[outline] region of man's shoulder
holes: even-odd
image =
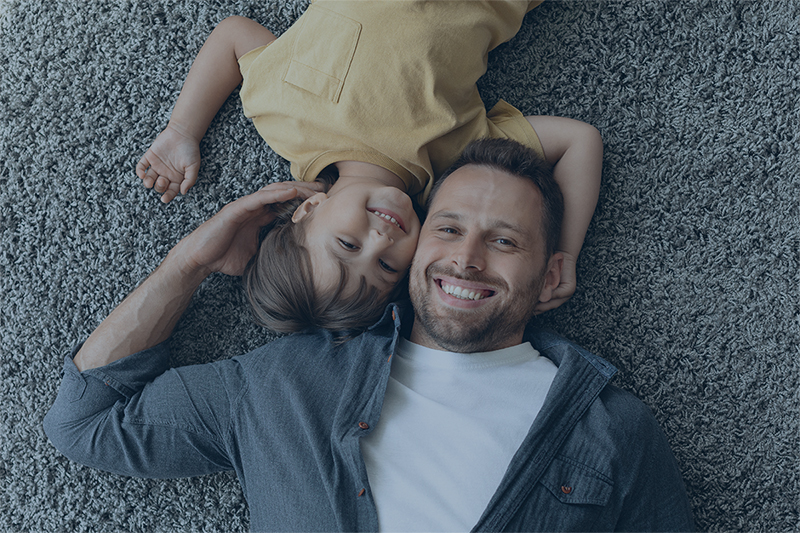
[[[300,367],[306,365],[325,366],[329,361],[340,367],[346,361],[358,361],[370,352],[386,350],[384,345],[392,342],[392,306],[387,309],[388,321],[384,318],[364,332],[349,335],[344,332],[335,333],[324,329],[310,328],[299,332],[281,336],[245,354],[233,358],[239,364],[250,369],[274,369],[287,366]]]
[[[589,412],[590,416],[602,418],[601,426],[622,434],[636,435],[660,433],[660,427],[651,410],[644,402],[633,394],[608,382],[618,371],[611,363],[571,341],[551,331],[542,329],[528,329],[525,338],[543,355],[549,358],[560,368],[568,360],[573,363],[577,360],[582,362],[582,367],[586,368],[586,362],[601,377],[600,382],[604,382],[603,386],[598,385],[597,404]],[[572,364],[568,364],[569,369],[577,368]]]
[[[529,327],[525,332],[524,339],[532,344],[536,350],[553,361],[559,367],[566,356],[576,355],[589,363],[603,376],[609,379],[618,371],[613,365],[601,357],[587,350],[578,344],[565,338],[551,330],[534,328]]]

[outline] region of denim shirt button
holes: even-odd
[[[573,491],[572,487],[566,486],[562,486],[561,489],[563,493],[568,495],[569,494]]]
[[[358,426],[363,430],[365,430],[369,428],[369,425],[365,422],[359,422]]]
[[[363,487],[358,493],[358,497],[360,497],[364,495],[365,494],[365,490]]]

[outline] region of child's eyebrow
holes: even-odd
[[[328,244],[325,248],[327,252],[338,265],[342,268],[348,268],[353,262],[354,256],[358,256],[358,253],[345,252],[333,245]],[[379,267],[376,266],[370,269],[376,280],[380,283],[392,288],[396,282],[385,277],[385,272]]]

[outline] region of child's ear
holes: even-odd
[[[322,192],[318,192],[304,201],[295,211],[292,216],[292,223],[298,223],[313,212],[315,208],[328,198],[327,194]]]
[[[562,267],[564,258],[560,252],[556,252],[550,257],[545,274],[545,281],[539,297],[539,302],[548,302],[552,297],[552,293],[560,285]]]

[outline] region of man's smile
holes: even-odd
[[[485,300],[495,295],[496,291],[483,284],[463,280],[458,278],[441,276],[435,276],[434,282],[438,288],[439,296],[445,303],[459,307],[472,308],[482,306]]]

